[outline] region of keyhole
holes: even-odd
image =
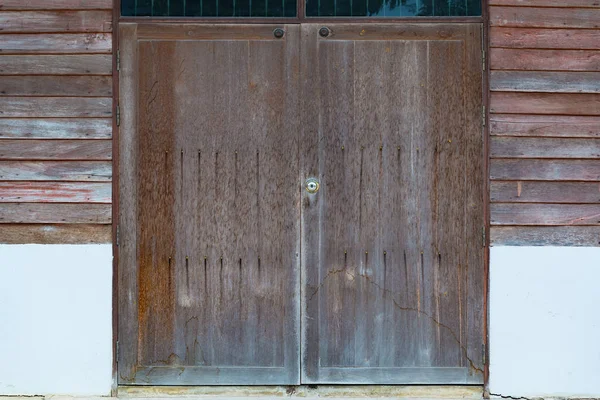
[[[308,178],[305,184],[305,185],[307,192],[312,193],[316,193],[319,189],[319,182],[317,179],[313,178]]]

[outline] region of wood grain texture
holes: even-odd
[[[0,148],[0,160],[108,160],[112,159],[112,140],[2,140]]]
[[[497,202],[536,203],[600,203],[600,182],[542,182],[520,181],[492,181],[490,188],[490,201]]]
[[[42,35],[36,34],[3,34],[0,54],[42,54],[77,53],[111,53],[112,49],[112,35],[108,33],[63,34],[51,33],[47,33]]]
[[[3,203],[0,207],[0,224],[12,223],[39,224],[111,224],[112,209],[111,205],[105,204],[58,204],[36,203]]]
[[[113,6],[113,0],[1,0],[0,5],[0,10],[44,10],[53,9],[66,10],[89,9],[105,9],[110,10]]]
[[[0,138],[5,139],[110,139],[112,136],[112,120],[109,118],[100,119],[88,118],[79,119],[75,118],[62,119],[58,118],[46,119],[32,119],[26,118],[12,119],[0,118]]]
[[[554,114],[569,115],[600,115],[600,94],[596,93],[590,94],[550,93],[522,93],[500,92],[492,92],[490,98],[490,113],[540,114],[545,114],[550,115]]]
[[[490,131],[491,135],[503,136],[548,137],[566,137],[573,138],[577,137],[586,138],[600,138],[600,117],[582,117],[558,115],[528,115],[506,114],[490,114]]]
[[[547,70],[552,71],[600,71],[600,51],[594,50],[558,50],[536,49],[522,49],[492,48],[490,51],[490,68],[493,70],[522,70],[543,71]]]
[[[600,49],[600,30],[588,29],[553,29],[531,28],[518,28],[490,27],[490,47],[523,48],[558,49]]]
[[[58,182],[0,182],[0,203],[13,203],[17,202],[24,203],[31,202],[38,203],[101,203],[110,204],[112,193],[112,183],[106,183],[70,182],[68,183]]]
[[[600,224],[600,204],[542,204],[490,203],[491,221],[491,225],[596,225]]]
[[[60,55],[2,55],[0,58],[0,75],[104,75],[108,76],[112,75],[112,55],[108,54],[96,54],[66,55],[62,54]]]
[[[226,40],[138,41],[135,24],[125,24],[120,27],[123,40],[121,85],[123,116],[120,145],[125,174],[121,176],[120,223],[132,221],[123,227],[123,238],[129,241],[123,258],[133,263],[121,265],[120,283],[140,301],[132,306],[126,299],[119,306],[124,335],[120,332],[124,354],[119,363],[119,381],[125,383],[150,381],[161,384],[188,382],[194,384],[298,384],[299,308],[298,161],[298,93],[299,34],[297,26],[287,26],[284,40],[254,39],[252,26],[196,26],[196,34],[221,29]],[[271,39],[274,26],[267,27]]]
[[[482,198],[481,151],[481,58],[478,26],[454,25],[451,30],[466,40],[443,40],[446,25],[412,30],[411,25],[400,30],[381,25],[366,29],[364,36],[356,25],[329,25],[334,35],[324,40],[318,36],[319,25],[303,25],[303,105],[302,178],[319,177],[322,187],[315,196],[303,192],[303,268],[305,301],[303,383],[415,383],[412,367],[418,371],[420,382],[477,382],[481,377],[478,370],[482,334],[478,304],[483,299],[478,271],[483,265],[480,231],[483,225]],[[465,170],[467,159],[475,175],[470,179],[454,171]],[[443,366],[446,371],[455,368],[463,373],[451,377],[433,369]],[[465,251],[455,251],[458,242],[472,244],[477,236],[474,247],[462,246]],[[426,37],[432,41],[409,40]],[[470,273],[476,281],[467,280]],[[468,215],[481,215],[472,220]]]
[[[593,9],[583,8],[576,8],[572,4],[570,8],[547,8],[525,7],[512,7],[490,6],[489,9],[490,26],[532,28],[573,28],[596,29],[600,28],[600,8]]]
[[[112,96],[112,77],[108,76],[70,76],[68,77],[47,75],[49,76],[0,76],[0,96],[66,96],[89,97],[108,97]]]
[[[17,13],[13,11],[7,12],[2,12],[3,9],[0,4],[0,33],[42,33],[49,32],[53,33],[64,32],[112,32],[112,11],[108,10],[78,11],[24,11]]]
[[[516,6],[539,7],[560,7],[567,8],[571,7],[594,8],[600,8],[600,0],[569,0],[567,3],[563,0],[490,0],[489,5],[508,6]]]
[[[516,159],[492,159],[490,162],[490,178],[501,180],[532,180],[555,181],[567,180],[586,181],[600,181],[600,160],[546,160],[524,159],[520,160]]]
[[[540,138],[492,137],[490,143],[490,153],[491,157],[504,158],[573,158],[577,159],[588,158],[600,159],[600,139],[568,138]]]
[[[517,92],[540,92],[563,93],[600,93],[600,72],[557,72],[525,71],[491,71],[490,80],[490,89],[494,91]]]
[[[525,245],[530,246],[600,246],[600,226],[558,226],[548,227],[538,226],[534,227],[522,226],[493,226],[490,230],[490,241],[492,246],[521,246]]]
[[[0,97],[0,118],[33,118],[56,117],[87,117],[94,118],[111,117],[112,113],[112,98],[88,98],[66,97]]]
[[[0,161],[0,180],[13,181],[97,181],[102,182],[111,181],[112,177],[112,163],[109,161]]]
[[[36,224],[2,224],[0,231],[0,244],[109,244],[112,240],[112,229],[111,225],[87,224],[64,224],[58,225]]]

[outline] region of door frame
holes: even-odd
[[[117,397],[118,385],[119,289],[119,229],[118,225],[119,217],[119,122],[119,31],[118,27],[120,22],[138,22],[179,23],[186,22],[220,24],[242,23],[247,24],[284,23],[288,24],[315,23],[382,23],[434,23],[438,22],[453,23],[482,23],[482,52],[483,56],[482,97],[483,108],[482,112],[483,124],[483,192],[484,228],[482,234],[482,242],[484,246],[484,295],[483,304],[485,317],[483,321],[484,343],[483,355],[484,363],[484,393],[488,393],[489,377],[489,273],[490,227],[489,162],[489,111],[490,97],[489,82],[490,78],[489,55],[489,34],[490,30],[489,15],[489,0],[481,0],[482,15],[474,17],[397,17],[387,18],[361,17],[357,18],[339,17],[305,17],[303,12],[306,0],[297,0],[297,18],[234,18],[162,17],[121,17],[121,0],[113,0],[112,43],[112,116],[112,150],[113,154],[112,165],[112,242],[113,258],[112,303],[113,308],[112,319],[113,336],[112,341],[112,373],[113,379],[111,395]]]

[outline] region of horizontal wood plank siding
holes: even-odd
[[[113,92],[112,22],[113,0],[1,0],[0,6],[0,243],[110,243],[112,235],[112,166]]]
[[[600,246],[600,0],[489,0],[490,30],[490,179],[491,245],[555,245]]]

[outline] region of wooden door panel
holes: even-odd
[[[120,242],[120,276],[119,383],[126,384],[190,385],[211,384],[299,384],[299,270],[298,111],[299,26],[285,26],[286,35],[278,40],[272,34],[276,26],[245,26],[175,25],[165,29],[141,24],[121,24],[121,107],[124,111],[120,142],[122,170],[128,171],[120,178]]]
[[[321,182],[319,193],[303,195],[303,295],[305,300],[303,320],[303,383],[482,383],[484,254],[481,239],[483,220],[483,168],[481,35],[479,24],[359,25],[333,25],[327,38],[318,35],[319,25],[302,26],[303,123],[302,178],[317,177]]]

